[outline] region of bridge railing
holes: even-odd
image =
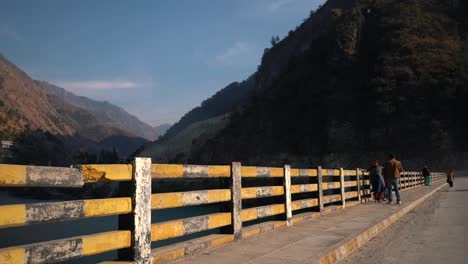
[[[315,168],[308,169],[292,168],[288,165],[281,167],[263,167],[243,166],[235,161],[230,165],[219,166],[163,164],[151,164],[150,158],[136,158],[133,164],[101,165],[80,165],[70,168],[11,165],[0,165],[0,187],[64,187],[81,188],[87,183],[120,181],[120,197],[68,201],[4,205],[0,206],[0,228],[51,222],[115,215],[119,216],[119,230],[0,249],[0,263],[51,263],[118,250],[119,259],[140,263],[149,263],[172,259],[209,247],[244,238],[268,230],[291,225],[312,217],[316,217],[333,210],[360,203],[370,198],[370,182],[369,173],[357,168],[352,170]],[[207,205],[218,206],[217,212],[155,223],[151,222],[151,212],[175,208]],[[160,191],[152,194],[152,182],[159,180],[182,182],[195,179],[211,179],[219,182],[216,188],[184,191]],[[151,242],[167,241],[208,230],[220,230],[217,233],[174,245],[162,246],[151,249]],[[400,182],[400,188],[405,189],[422,185],[424,181],[420,172],[403,172]],[[445,173],[432,173],[433,181],[445,178]]]

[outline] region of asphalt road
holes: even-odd
[[[468,174],[464,177],[456,176],[454,188],[445,187],[428,200],[360,248],[351,255],[338,263],[342,264],[367,264],[412,263],[435,264],[468,264]]]

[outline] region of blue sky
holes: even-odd
[[[22,0],[3,0],[0,12],[0,52],[35,79],[49,81],[75,93],[99,100],[106,100],[122,107],[142,120],[153,125],[176,121],[186,112],[231,82],[245,79],[256,70],[264,49],[270,45],[269,41],[273,35],[285,36],[290,29],[294,29],[314,9],[325,0],[155,0],[151,1],[57,0],[26,1]]]

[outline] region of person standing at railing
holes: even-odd
[[[450,169],[447,173],[447,182],[451,188],[452,186],[453,188],[454,178],[454,174],[453,170]]]
[[[383,168],[385,180],[388,193],[388,204],[392,204],[393,203],[392,186],[394,190],[396,195],[397,200],[397,204],[401,204],[401,199],[399,189],[399,182],[400,176],[403,171],[403,169],[400,161],[396,160],[394,154],[390,154],[389,156],[389,160],[384,164],[384,170]]]
[[[427,167],[428,166],[425,166],[422,171],[423,176],[425,180],[425,185],[427,186],[431,186],[432,178],[430,172]]]
[[[380,165],[379,161],[375,161],[372,165],[367,171],[369,172],[372,187],[371,192],[373,192],[374,197],[375,201],[380,203],[383,196],[385,185],[382,173],[382,169],[384,169]]]

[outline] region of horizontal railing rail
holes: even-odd
[[[369,173],[358,168],[352,170],[338,169],[313,168],[269,167],[243,166],[235,161],[230,165],[203,165],[151,164],[150,158],[136,158],[132,164],[91,164],[74,166],[70,168],[12,165],[0,164],[0,187],[35,187],[80,188],[87,184],[119,182],[122,197],[0,205],[0,229],[20,226],[114,215],[120,217],[118,230],[0,249],[0,263],[51,263],[118,250],[119,259],[139,263],[151,263],[151,259],[158,261],[185,255],[207,246],[213,246],[239,239],[267,230],[291,225],[299,221],[304,215],[325,213],[330,208],[345,208],[347,202],[356,204],[370,199],[371,182]],[[153,223],[150,212],[177,208],[208,205],[212,208],[218,208],[216,212]],[[215,187],[197,186],[203,190],[169,190],[152,192],[152,181],[175,181],[175,184],[193,180],[216,181]],[[197,240],[201,245],[184,244],[185,249],[172,251],[164,247],[151,249],[151,243],[181,238],[210,230],[214,232]],[[409,171],[401,173],[400,188],[405,189],[424,185],[424,178],[421,172]],[[435,172],[431,174],[433,182],[444,179],[447,174]]]

